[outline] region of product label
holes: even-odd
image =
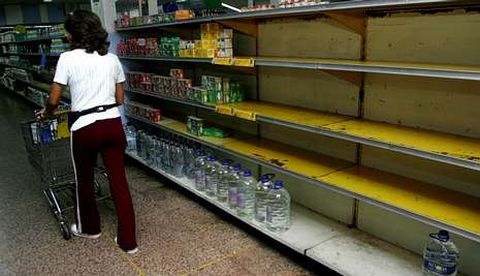
[[[218,65],[231,66],[233,62],[231,57],[230,58],[217,57],[212,59],[212,64]]]
[[[433,262],[428,260],[424,260],[424,264],[423,265],[425,269],[425,270],[433,272],[440,275],[450,275],[457,271],[457,265],[448,267],[446,266],[442,266]]]
[[[236,206],[237,202],[237,188],[235,187],[231,188],[229,188],[228,191],[228,199],[229,203]]]
[[[256,121],[256,114],[255,112],[240,110],[235,109],[234,112],[234,116],[239,118],[252,121]]]
[[[245,195],[241,194],[237,194],[237,207],[241,209],[244,209],[245,207]]]
[[[232,65],[236,66],[245,67],[254,67],[255,65],[255,60],[252,58],[233,58]]]
[[[225,105],[217,105],[216,108],[216,112],[221,114],[226,115],[232,116],[234,115],[234,111],[232,107]]]
[[[272,210],[271,206],[267,206],[266,209],[266,221],[268,222],[272,222]]]

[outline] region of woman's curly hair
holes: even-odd
[[[69,14],[66,19],[64,25],[67,32],[71,34],[71,49],[85,49],[87,53],[92,53],[96,50],[101,55],[106,55],[110,44],[108,40],[108,34],[102,26],[101,22],[98,16],[90,11],[82,10],[78,10]]]

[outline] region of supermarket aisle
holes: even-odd
[[[134,256],[127,255],[116,246],[113,240],[116,225],[112,202],[106,201],[99,205],[102,216],[102,226],[103,234],[100,239],[94,241],[75,238],[69,241],[62,240],[56,222],[48,210],[47,204],[40,191],[41,187],[27,161],[18,124],[22,120],[28,119],[31,115],[31,107],[8,91],[0,90],[0,132],[2,136],[0,146],[0,275],[161,275],[184,274],[222,275],[226,274],[239,275],[263,275],[267,274],[296,275],[312,274],[291,260],[223,218],[210,211],[178,190],[173,184],[160,184],[157,178],[134,166],[128,165],[127,170],[136,209],[140,252]]]

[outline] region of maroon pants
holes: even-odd
[[[117,241],[120,247],[125,250],[130,250],[136,248],[135,216],[132,201],[127,182],[124,165],[124,154],[126,146],[126,140],[120,118],[116,118],[97,121],[92,124],[72,132],[72,150],[75,167],[75,171],[77,183],[77,197],[76,212],[77,228],[80,233],[89,234],[96,234],[101,233],[99,213],[97,209],[94,193],[94,168],[98,154],[102,155],[107,174],[108,174],[111,194],[114,202],[118,219]]]

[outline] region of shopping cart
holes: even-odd
[[[21,124],[22,131],[29,162],[38,173],[43,186],[43,192],[49,204],[51,210],[59,223],[61,232],[64,238],[68,240],[71,236],[67,217],[67,213],[72,211],[75,204],[76,187],[74,169],[71,157],[70,143],[66,112],[62,112],[49,119],[28,121]],[[102,200],[110,197],[107,186],[108,184],[108,177],[103,167],[98,161],[95,170],[95,191],[97,200]]]

